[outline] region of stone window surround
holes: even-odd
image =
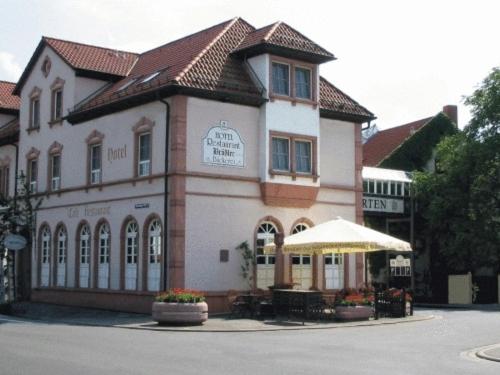
[[[163,264],[163,260],[165,255],[163,253],[163,242],[165,239],[163,224],[161,219],[159,215],[155,213],[150,213],[147,217],[144,222],[142,233],[142,248],[143,249],[139,249],[139,253],[142,250],[142,291],[148,291],[148,275],[149,253],[149,228],[152,222],[156,220],[159,222],[161,229],[160,236],[162,241],[160,250],[161,252],[160,263]],[[161,268],[160,285],[160,291],[161,289],[162,283],[164,276],[164,267],[160,267]]]
[[[143,117],[131,128],[134,133],[134,146],[133,169],[133,178],[142,177],[146,176],[139,176],[139,142],[140,136],[146,133],[150,133],[150,157],[149,176],[153,175],[152,174],[153,162],[153,127],[155,126],[155,122],[145,117]],[[153,182],[150,178],[149,183]]]
[[[103,144],[104,134],[94,129],[85,140],[87,145],[87,164],[86,168],[87,174],[86,181],[87,189],[91,186],[98,186],[100,191],[102,190],[103,160],[102,161]],[[99,182],[92,184],[91,181],[91,165],[92,147],[100,144],[101,148],[101,169]]]
[[[39,88],[35,86],[32,90],[28,96],[30,100],[29,101],[29,116],[28,127],[27,129],[28,133],[32,131],[37,131],[40,129],[41,117],[40,119],[41,113],[41,96],[42,90]],[[39,102],[38,107],[39,105],[39,117],[38,122],[39,122],[38,126],[34,126],[33,116],[34,116],[33,110],[33,106],[35,101]]]
[[[111,226],[108,220],[104,218],[100,218],[95,226],[94,233],[93,244],[94,248],[93,251],[93,255],[91,258],[92,265],[91,278],[94,288],[101,290],[111,290],[111,264],[112,256],[111,258],[112,246],[112,235]],[[107,225],[109,232],[108,242],[109,250],[109,259],[108,266],[109,264],[108,277],[108,288],[106,289],[98,287],[99,271],[99,263],[100,241],[100,230],[103,225]],[[91,251],[92,254],[92,248]]]
[[[50,225],[46,222],[44,222],[39,226],[38,233],[38,246],[37,273],[37,286],[41,288],[42,287],[41,282],[42,258],[42,236],[45,228],[48,228],[50,238],[52,238],[52,233],[50,229]],[[47,287],[44,286],[43,288],[47,288],[52,286],[52,277],[50,277],[52,274],[52,260],[53,262],[51,251],[52,249],[49,248],[49,282]],[[53,245],[49,239],[49,246]]]
[[[63,222],[59,222],[56,226],[54,231],[54,235],[52,239],[53,243],[52,244],[52,252],[53,266],[52,285],[57,288],[57,278],[59,262],[59,242],[58,244],[59,238],[58,238],[60,230],[64,230],[66,234],[65,245],[66,256],[65,267],[65,276],[64,287],[67,287],[68,273],[68,232],[66,227]]]
[[[48,163],[47,167],[48,171],[47,176],[47,192],[53,192],[52,185],[52,178],[53,156],[60,156],[60,163],[59,167],[60,171],[60,176],[59,189],[55,190],[55,192],[59,192],[62,187],[62,155],[63,145],[56,141],[55,140],[49,148],[48,153]]]
[[[120,235],[120,271],[119,286],[120,290],[125,291],[132,291],[125,289],[125,279],[127,248],[126,250],[127,242],[127,228],[130,223],[135,223],[138,229],[137,234],[137,263],[136,286],[136,290],[139,290],[140,270],[141,250],[140,245],[141,235],[139,223],[135,217],[131,215],[126,216],[122,223]]]
[[[49,56],[45,56],[45,57],[41,65],[41,70],[45,78],[47,78],[50,72],[52,63],[51,62],[51,58],[50,60]]]
[[[27,173],[26,178],[27,183],[30,184],[31,180],[32,171],[31,168],[31,162],[35,160],[37,161],[37,173],[36,186],[36,190],[32,193],[36,193],[38,190],[38,183],[39,177],[38,179],[39,164],[38,164],[40,152],[39,150],[33,147],[31,147],[31,148],[26,155],[27,165],[26,164],[26,169]]]
[[[59,77],[57,77],[54,81],[50,87],[51,93],[51,108],[50,106],[51,119],[49,122],[49,126],[51,127],[54,125],[58,124],[62,124],[63,110],[63,90],[65,82],[65,80],[64,80]],[[59,118],[55,118],[55,103],[56,93],[60,91],[61,93],[61,117]]]
[[[269,70],[269,97],[271,102],[277,99],[290,101],[292,105],[296,105],[296,103],[311,104],[315,110],[318,106],[317,69],[317,65],[273,55],[270,55]],[[272,64],[275,63],[289,65],[289,95],[277,94],[273,92],[273,87]],[[311,95],[311,99],[299,98],[295,96],[295,69],[296,67],[310,70],[311,74],[310,85]]]
[[[298,177],[303,177],[312,178],[315,183],[319,177],[317,173],[317,137],[284,132],[275,131],[271,130],[269,133],[269,167],[268,171],[271,177],[278,175],[291,176],[294,181]],[[272,138],[285,138],[289,140],[289,164],[290,170],[288,171],[274,170],[272,165],[273,159]],[[306,141],[311,142],[311,173],[296,172],[295,147],[295,141]]]
[[[75,238],[74,254],[75,258],[75,271],[74,269],[75,280],[74,282],[75,288],[80,288],[80,264],[81,260],[80,247],[80,240],[82,229],[86,226],[88,227],[89,231],[89,284],[88,288],[83,288],[86,290],[92,287],[91,281],[93,280],[92,275],[93,268],[92,265],[92,234],[91,227],[87,220],[81,220],[76,227]]]

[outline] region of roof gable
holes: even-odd
[[[127,75],[137,60],[138,55],[134,53],[116,50],[58,39],[46,37],[42,37],[35,51],[22,74],[14,90],[14,94],[19,95],[27,79],[43,51],[45,47],[49,47],[67,64],[78,73],[91,76],[93,75],[97,78],[114,80]]]
[[[317,44],[287,24],[282,22],[278,22],[254,31],[248,34],[238,47],[234,50],[234,54],[252,56],[268,52],[287,57],[296,58],[315,63],[320,63],[333,60],[335,59],[334,55]]]
[[[0,81],[0,113],[16,115],[19,113],[20,103],[20,98],[13,93],[16,84],[11,82],[4,81]]]
[[[427,124],[434,117],[430,117],[388,129],[380,131],[370,138],[363,146],[363,165],[368,166],[377,166],[417,131]]]

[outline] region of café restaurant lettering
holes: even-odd
[[[106,215],[110,215],[110,206],[105,206],[107,207],[91,207],[79,208],[73,207],[68,209],[68,218],[90,217]]]
[[[203,163],[213,165],[228,167],[244,167],[245,149],[245,145],[237,131],[234,129],[227,127],[227,121],[220,121],[220,125],[210,128],[207,134],[203,140],[203,148],[202,153]]]
[[[363,211],[377,212],[400,213],[404,213],[404,204],[403,200],[399,199],[392,199],[369,197],[363,197]]]

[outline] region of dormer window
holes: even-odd
[[[289,69],[289,65],[273,62],[272,67],[272,77],[273,93],[280,95],[290,96],[290,87],[289,82],[290,78]]]
[[[274,99],[289,100],[294,104],[298,102],[309,104],[317,105],[316,74],[317,65],[315,65],[279,57],[272,57],[272,62],[270,76],[270,97],[272,102]]]

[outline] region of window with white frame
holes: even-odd
[[[130,222],[126,228],[126,263],[131,265],[133,264],[137,264],[138,250],[138,227],[136,222]]]
[[[154,220],[149,227],[149,245],[148,247],[149,263],[152,264],[160,263],[161,259],[161,226],[159,220]]]
[[[38,159],[30,159],[28,163],[28,180],[30,192],[34,194],[35,193],[37,192],[37,188],[38,168]]]
[[[63,92],[62,88],[57,88],[52,91],[52,104],[51,113],[52,121],[60,121],[62,118],[63,113],[62,102],[63,96]]]
[[[80,265],[89,265],[90,263],[90,228],[86,225],[82,227],[80,234]]]
[[[57,241],[58,245],[58,264],[65,264],[67,255],[66,250],[66,231],[62,228],[61,228],[58,233]]]
[[[90,184],[97,184],[101,183],[101,168],[102,164],[101,160],[102,154],[102,148],[101,144],[94,144],[90,146]]]
[[[99,263],[102,264],[108,264],[110,259],[110,246],[109,242],[110,234],[109,228],[107,224],[103,224],[100,226],[99,233]]]
[[[289,96],[290,94],[290,83],[289,85],[290,77],[290,69],[289,65],[275,62],[272,62],[272,81],[273,93],[275,94]]]
[[[36,97],[31,98],[30,107],[31,114],[30,118],[29,127],[32,128],[39,128],[40,126],[40,99],[38,96]]]
[[[42,240],[41,249],[42,247],[41,262],[43,264],[50,264],[50,231],[48,227],[44,227],[42,231]]]
[[[51,189],[52,191],[56,191],[60,190],[61,186],[61,156],[60,154],[56,154],[51,156],[51,174],[50,178],[51,184]]]
[[[137,169],[138,167],[137,176],[146,176],[151,174],[151,133],[143,133],[138,135],[138,164]]]
[[[264,254],[264,245],[274,242],[274,236],[277,232],[276,226],[270,222],[264,222],[259,225],[257,232],[256,247],[256,263],[259,265],[275,265],[275,255],[268,255]]]

